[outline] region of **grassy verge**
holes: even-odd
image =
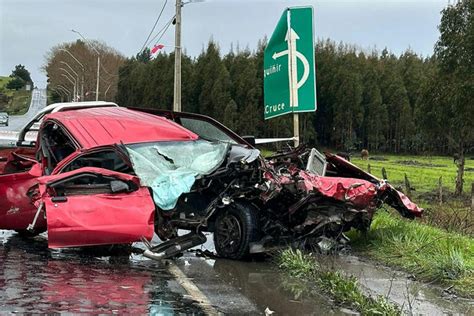
[[[11,79],[10,77],[6,77],[0,76],[0,93],[5,97],[0,100],[0,109],[2,112],[5,111],[10,115],[21,115],[26,113],[29,107],[31,100],[31,91],[19,90],[18,91],[14,90],[7,89],[6,86]]]
[[[32,95],[31,91],[27,91],[21,90],[19,91],[15,91],[13,95],[12,99],[7,108],[7,112],[11,115],[21,115],[26,113],[28,109],[31,102],[31,95]]]
[[[318,288],[333,299],[336,304],[349,307],[359,312],[364,315],[400,315],[401,311],[397,306],[387,301],[385,297],[381,296],[375,298],[365,295],[359,287],[357,279],[353,276],[347,276],[340,272],[321,266],[312,255],[305,254],[298,250],[287,249],[283,251],[278,255],[277,260],[279,268],[294,277],[303,279],[316,284]]]
[[[460,295],[468,297],[474,297],[474,239],[464,235],[447,231],[414,221],[410,221],[396,217],[386,212],[378,212],[375,217],[370,231],[365,235],[354,232],[350,235],[354,249],[386,264],[400,268],[412,274],[420,280],[438,283],[450,288]]]

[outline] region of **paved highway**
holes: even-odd
[[[10,116],[9,126],[0,126],[0,145],[8,144],[12,141],[16,140],[17,135],[20,130],[27,122],[33,118],[35,114],[47,105],[47,98],[46,89],[36,89],[32,91],[32,97],[30,106],[28,110],[24,115]]]

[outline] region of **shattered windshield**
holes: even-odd
[[[170,210],[174,208],[178,199],[181,194],[189,192],[197,177],[211,173],[223,163],[230,145],[222,142],[211,142],[201,139],[193,141],[167,142],[160,142],[126,145],[135,172],[140,179],[142,184],[151,188],[153,192],[153,198],[156,204],[163,210]]]

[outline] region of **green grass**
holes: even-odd
[[[11,96],[13,94],[13,90],[6,89],[6,87],[5,87],[11,79],[10,77],[0,76],[0,92],[3,91],[6,95]]]
[[[380,178],[382,177],[382,166],[386,169],[387,175],[389,182],[395,185],[402,185],[404,181],[405,172],[406,173],[412,186],[419,192],[429,192],[437,189],[439,177],[442,176],[443,186],[454,192],[457,169],[452,157],[440,156],[426,156],[404,155],[388,155],[382,154],[373,156],[384,157],[386,161],[367,160],[362,160],[358,157],[353,157],[350,161],[366,171],[369,163],[371,167],[371,173]],[[465,183],[464,191],[468,192],[471,183],[474,182],[474,160],[468,155],[465,166],[466,170],[464,179]]]
[[[358,284],[357,278],[353,276],[348,276],[339,271],[327,268],[318,263],[313,256],[304,253],[299,250],[288,249],[283,251],[278,255],[277,260],[279,268],[294,277],[316,284],[318,288],[332,298],[336,304],[349,307],[359,312],[364,315],[400,315],[401,312],[398,306],[387,301],[385,297],[381,296],[375,298],[365,295],[361,290]]]
[[[261,154],[263,157],[267,157],[272,155],[276,152],[266,149],[260,149],[261,153]]]
[[[454,232],[450,232],[415,221],[409,221],[392,215],[387,212],[378,212],[375,217],[370,230],[366,235],[354,231],[349,233],[354,249],[385,264],[398,267],[414,275],[420,280],[437,283],[451,288],[460,295],[468,297],[474,297],[474,239]]]
[[[19,90],[18,91],[7,89],[6,86],[11,79],[10,77],[0,76],[0,93],[5,94],[8,98],[8,103],[4,103],[0,105],[1,110],[7,112],[11,115],[20,115],[24,114],[28,110],[31,100],[31,91]]]
[[[21,115],[26,113],[28,109],[31,102],[31,91],[28,91],[21,90],[17,91],[14,91],[13,97],[7,108],[7,112],[11,115]]]

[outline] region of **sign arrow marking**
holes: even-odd
[[[300,38],[296,32],[291,28],[289,29],[286,35],[284,40],[288,42],[288,49],[280,52],[276,52],[272,55],[272,59],[276,60],[278,58],[288,55],[292,55],[292,60],[289,60],[289,63],[293,63],[292,67],[288,67],[291,69],[295,69],[294,74],[289,73],[290,77],[291,85],[295,91],[294,90],[294,95],[291,99],[290,106],[294,107],[298,106],[298,90],[307,80],[309,76],[309,72],[310,68],[309,63],[305,56],[297,50],[296,45],[296,41]],[[297,81],[297,74],[296,59],[300,59],[303,64],[303,75],[301,80]]]

